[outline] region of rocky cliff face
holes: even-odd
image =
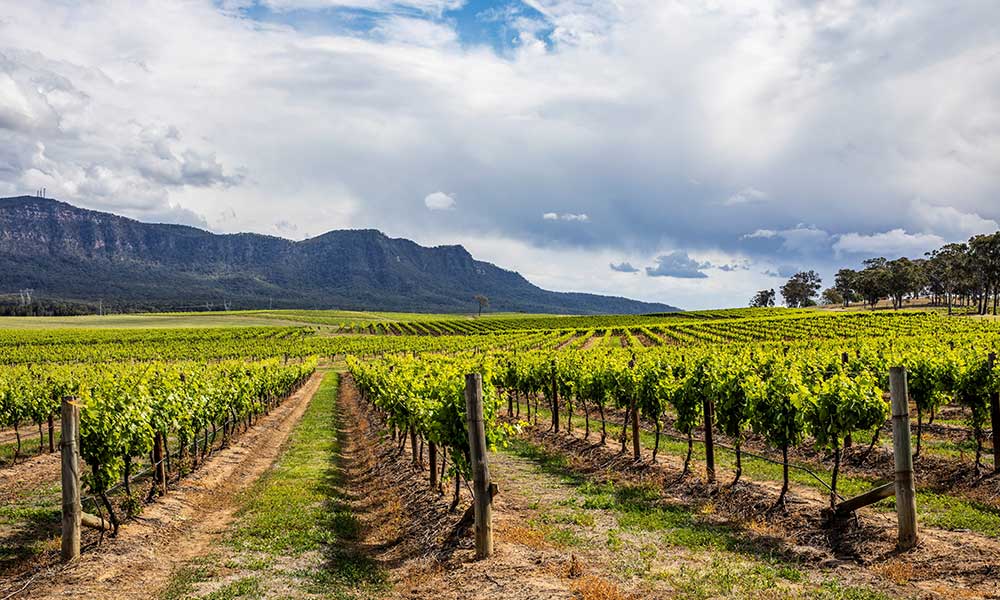
[[[186,226],[143,223],[115,215],[82,209],[58,201],[25,196],[0,199],[0,293],[10,293],[28,286],[50,297],[83,301],[109,300],[119,304],[166,309],[198,306],[226,301],[235,308],[278,307],[432,311],[471,311],[473,294],[487,294],[494,310],[564,313],[633,313],[675,310],[670,306],[605,296],[549,292],[536,287],[516,273],[475,259],[461,246],[423,247],[404,239],[391,239],[375,230],[336,230],[301,242],[254,234],[219,235]]]

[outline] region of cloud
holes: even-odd
[[[586,222],[590,220],[588,215],[585,213],[559,213],[549,212],[542,215],[543,220],[554,221],[554,220],[571,221]]]
[[[998,3],[884,2],[825,3],[777,0],[755,3],[631,0],[534,0],[476,19],[483,4],[453,0],[192,0],[181,3],[134,0],[125,14],[118,3],[0,2],[0,194],[26,193],[43,186],[60,199],[141,219],[207,220],[219,230],[272,232],[279,219],[296,223],[304,236],[339,227],[376,227],[399,237],[433,236],[445,243],[466,243],[488,236],[539,251],[515,253],[502,265],[532,273],[542,252],[564,267],[569,258],[598,261],[560,277],[545,272],[540,275],[566,289],[603,290],[594,275],[622,257],[656,257],[666,248],[690,248],[724,266],[736,255],[751,260],[753,271],[712,271],[710,279],[635,278],[698,307],[725,297],[715,280],[746,280],[786,262],[828,272],[857,255],[847,250],[893,230],[957,242],[1000,222],[1000,42],[992,28],[1000,19]],[[444,190],[463,204],[446,219],[412,199],[414,190]],[[537,218],[553,208],[588,217],[585,226]],[[235,206],[235,218],[217,216]]]
[[[901,256],[920,257],[926,252],[944,245],[945,240],[938,235],[922,233],[912,234],[908,233],[902,229],[897,228],[886,232],[871,234],[848,233],[839,236],[833,247],[837,256],[848,254],[894,258]]]
[[[461,7],[466,0],[261,0],[261,4],[278,11],[309,10],[316,10],[336,8],[356,9],[379,12],[415,11],[423,13],[440,15],[447,10],[451,10]]]
[[[455,207],[455,197],[443,192],[434,192],[425,196],[424,203],[427,209],[436,211],[451,210]]]
[[[729,207],[757,203],[767,198],[767,193],[751,187],[747,187],[733,194],[723,201],[723,205]]]
[[[776,268],[763,270],[762,274],[771,278],[781,278],[786,279],[804,270],[797,266],[784,264],[786,265],[780,265]]]
[[[794,227],[780,230],[766,229],[758,229],[751,233],[741,236],[745,240],[770,240],[778,239],[782,242],[777,247],[781,252],[790,253],[806,256],[815,256],[827,251],[833,238],[830,233],[813,225],[798,224]]]
[[[952,206],[933,205],[916,199],[912,204],[911,209],[917,220],[926,230],[935,232],[950,239],[962,239],[982,234],[993,233],[1000,229],[1000,225],[996,220],[983,218],[979,214],[963,212]]]
[[[743,270],[750,270],[751,266],[745,263],[743,264],[730,264],[712,265],[717,269],[724,272],[731,272]]]
[[[713,266],[708,262],[701,262],[691,259],[685,251],[675,251],[661,255],[656,258],[656,265],[645,269],[647,275],[651,277],[667,277],[696,279],[709,277],[702,270]]]
[[[641,270],[635,267],[631,263],[627,262],[623,262],[616,264],[612,263],[608,266],[614,271],[625,273],[636,273]]]

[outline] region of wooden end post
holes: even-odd
[[[552,423],[554,432],[558,433],[560,429],[560,423],[558,389],[556,367],[554,360],[551,367],[551,381],[552,407]]]
[[[909,415],[907,378],[905,368],[901,367],[890,367],[890,389],[892,409],[893,442],[895,469],[895,491],[898,526],[898,548],[905,550],[915,547],[918,541],[916,515],[915,489],[913,475]]]
[[[704,424],[704,437],[706,464],[706,470],[708,483],[716,483],[716,476],[714,454],[713,429],[714,413],[714,405],[712,399],[706,396],[703,402]]]
[[[476,373],[466,375],[465,391],[471,464],[473,476],[475,536],[476,559],[488,558],[493,552],[492,520],[491,509],[492,499],[490,478],[488,466],[484,419],[482,376]]]
[[[62,399],[61,412],[61,439],[60,443],[61,457],[62,517],[61,559],[64,564],[78,558],[80,554],[81,522],[80,474],[79,465],[79,408],[74,397],[67,397]]]
[[[994,472],[1000,472],[1000,392],[993,390],[990,394],[991,421],[994,467]],[[991,352],[988,356],[988,364],[991,371],[993,370],[996,360],[996,354]]]
[[[437,445],[433,442],[429,442],[428,448],[429,456],[429,464],[430,468],[429,481],[430,488],[433,489],[437,487],[438,479],[437,449]]]
[[[163,433],[157,432],[154,437],[153,457],[154,465],[154,481],[162,496],[167,494],[167,477],[166,466],[164,458],[163,439]]]
[[[641,458],[640,431],[638,409],[635,392],[631,399],[631,424],[633,440],[633,450],[634,460],[638,462]],[[630,360],[629,365],[630,370],[634,368],[635,364],[635,357],[634,354]]]

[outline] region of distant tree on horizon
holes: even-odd
[[[790,278],[781,289],[781,293],[786,305],[791,308],[795,308],[816,305],[813,299],[818,293],[822,283],[820,276],[815,271],[811,270],[797,273]]]
[[[487,296],[480,294],[476,294],[473,298],[478,304],[479,311],[478,315],[481,316],[484,308],[489,307],[489,300]]]
[[[772,307],[775,305],[776,293],[774,289],[759,290],[750,301],[750,307],[755,308]]]
[[[835,287],[831,287],[824,290],[820,296],[822,304],[831,306],[842,304],[846,307],[848,304],[841,292]]]

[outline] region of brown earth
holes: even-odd
[[[805,564],[823,568],[834,568],[836,576],[850,582],[873,585],[895,594],[925,598],[1000,598],[1000,584],[995,576],[1000,570],[1000,540],[973,533],[921,528],[919,546],[914,550],[902,553],[895,550],[896,532],[895,514],[863,509],[856,520],[833,526],[821,516],[829,498],[812,489],[796,487],[790,492],[787,512],[768,512],[780,490],[780,482],[743,480],[736,487],[705,483],[698,475],[682,477],[682,458],[660,455],[656,464],[652,462],[651,452],[643,448],[640,462],[634,462],[631,452],[621,453],[616,439],[603,446],[581,438],[578,434],[553,434],[536,427],[526,430],[531,439],[550,450],[568,456],[573,471],[593,480],[656,484],[663,489],[664,498],[692,506],[707,508],[723,522],[740,527],[747,539]]]

